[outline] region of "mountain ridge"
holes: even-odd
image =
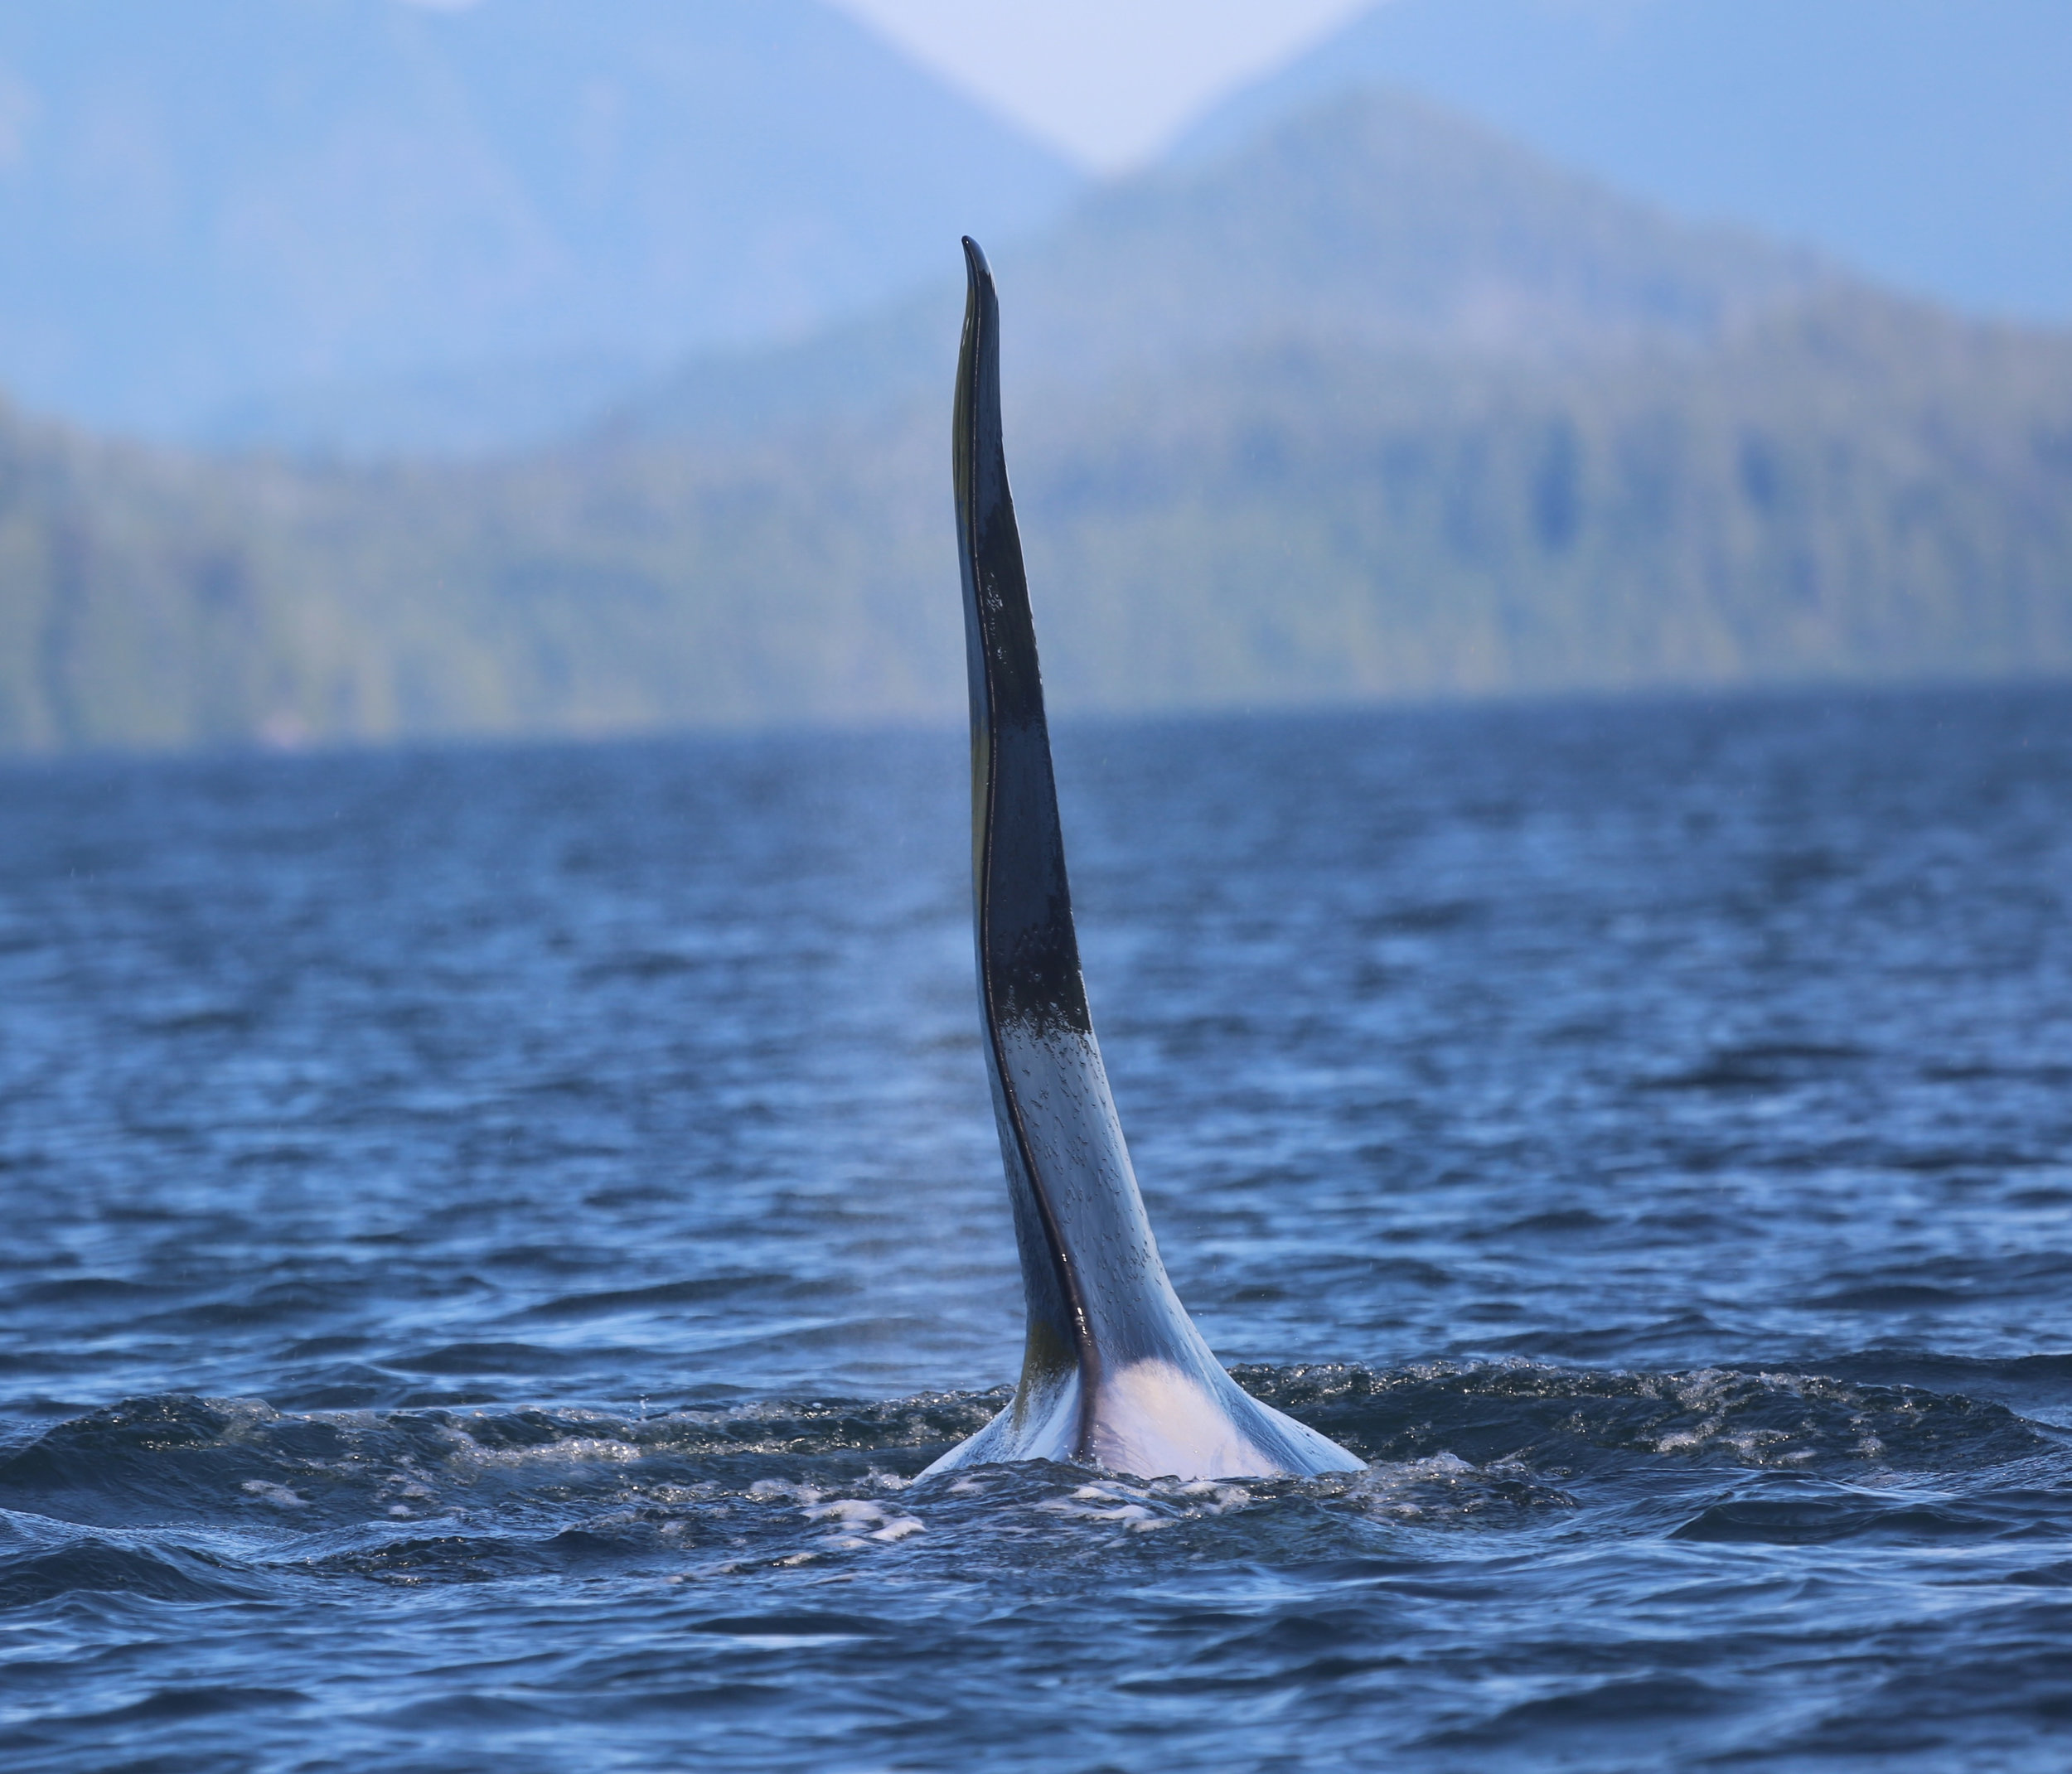
[[[235,407],[306,387],[588,356],[643,365],[720,341],[783,336],[900,290],[924,272],[938,236],[976,220],[1009,234],[1044,220],[1084,182],[1079,174],[820,0],[618,0],[598,8],[556,0],[489,0],[458,10],[368,0],[36,0],[0,13],[0,382],[31,404],[99,425],[197,439]]]
[[[1331,337],[1354,347],[1537,358],[1620,350],[1663,339],[1706,343],[1738,321],[1842,274],[1813,255],[1728,228],[1694,226],[1528,155],[1488,129],[1400,92],[1353,88],[1205,162],[1159,167],[1093,189],[1037,241],[988,249],[1014,289],[1014,323],[1002,344],[1011,389],[1092,384],[1120,368],[1167,364],[1280,336]],[[952,368],[962,286],[947,270],[933,288],[875,313],[842,321],[801,345],[693,361],[610,417],[607,426],[636,433],[735,435],[765,414],[796,423],[819,399],[848,414],[940,388]]]
[[[1417,92],[1565,165],[1685,215],[1731,220],[1813,247],[1868,278],[1911,290],[1972,313],[2064,325],[2072,317],[2072,11],[2052,0],[1384,0],[1289,64],[1229,96],[1190,126],[1171,152],[1182,163],[1224,151],[1271,121],[1351,85],[1379,83]]]

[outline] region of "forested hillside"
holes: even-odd
[[[1416,107],[1372,95],[1300,118],[1222,162],[1104,191],[1040,249],[1001,255],[1013,463],[1051,686],[1061,708],[1135,709],[1528,691],[2072,672],[2072,337],[1978,325],[1871,290],[1788,253],[1672,224]],[[961,656],[946,436],[955,304],[937,297],[792,353],[703,369],[581,443],[494,463],[344,471],[147,454],[13,418],[0,427],[0,744],[12,750],[948,716],[960,706]]]

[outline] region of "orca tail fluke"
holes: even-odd
[[[1362,1467],[1352,1453],[1246,1395],[1219,1366],[1172,1289],[1150,1231],[1095,1038],[1077,949],[1031,611],[1001,439],[997,296],[983,252],[967,237],[968,299],[956,386],[953,452],[971,715],[975,935],[985,1051],[1021,1264],[1028,1320],[1023,1373],[1014,1400],[997,1419],[927,1469],[1036,1457],[1092,1464],[1138,1474],[1193,1478],[1308,1475]]]

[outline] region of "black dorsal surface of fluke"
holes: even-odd
[[[1361,1467],[1362,1462],[1325,1438],[1251,1398],[1222,1370],[1174,1292],[1151,1233],[1094,1035],[1078,956],[1027,582],[1005,462],[1000,405],[997,297],[984,254],[966,238],[968,296],[956,387],[953,450],[971,713],[975,930],[985,1051],[1024,1285],[1028,1327],[1022,1375],[1013,1401],[995,1419],[928,1469],[1029,1458],[1067,1461],[1149,1477],[1201,1478],[1310,1475]]]

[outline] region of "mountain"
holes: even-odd
[[[1016,304],[1004,360],[1010,384],[1024,394],[1182,365],[1233,348],[1300,339],[1353,351],[1407,350],[1527,360],[1598,356],[1649,343],[1703,344],[1833,274],[1819,260],[1740,231],[1690,226],[1528,154],[1491,131],[1402,94],[1360,90],[1339,94],[1270,128],[1233,153],[1150,172],[1092,193],[1038,239],[990,253]],[[952,371],[962,297],[961,258],[945,249],[937,286],[882,313],[835,326],[800,346],[697,360],[627,405],[617,422],[637,432],[728,435],[746,428],[938,394]]]
[[[1182,158],[1215,154],[1337,90],[1377,81],[1406,88],[1474,117],[1560,162],[1687,215],[1731,220],[1813,246],[1877,278],[1978,312],[2072,321],[2072,9],[2059,0],[1386,0],[1305,56],[1216,109],[1179,144]]]
[[[1406,99],[1371,93],[1331,99],[1223,157],[1097,193],[1039,245],[1000,255],[1011,455],[1052,697],[1060,712],[1310,704],[1401,697],[2072,673],[2072,334],[1975,322],[1840,276],[1790,251],[1666,220]],[[575,443],[496,462],[323,468],[119,447],[46,423],[0,418],[0,750],[629,730],[676,725],[949,717],[961,705],[962,661],[946,436],[955,301],[927,297],[793,352],[738,359]]]
[[[0,12],[0,379],[24,403],[95,425],[182,437],[450,444],[558,423],[649,367],[698,347],[798,335],[922,278],[962,230],[1016,234],[1054,215],[1081,183],[1064,163],[958,96],[821,0],[486,0],[461,9],[367,0],[15,0]]]

